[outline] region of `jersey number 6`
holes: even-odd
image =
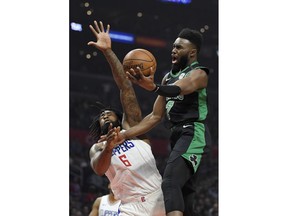
[[[131,166],[131,162],[130,164],[129,160],[126,159],[126,155],[125,154],[120,156],[119,155],[119,159],[123,162],[124,165],[128,167]]]

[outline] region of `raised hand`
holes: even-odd
[[[122,143],[125,141],[124,138],[120,132],[120,127],[115,127],[109,131],[107,135],[107,146],[108,144],[110,148],[113,148]]]
[[[107,145],[106,146],[110,149],[112,149],[119,144],[123,143],[125,141],[124,137],[120,132],[120,127],[116,127],[112,128],[112,124],[109,125],[109,130],[107,134],[106,135],[102,135],[98,141],[99,142],[107,141]]]
[[[111,39],[109,35],[110,27],[110,25],[108,24],[105,32],[103,24],[100,20],[99,25],[98,25],[97,21],[94,21],[95,28],[91,25],[89,25],[89,27],[92,32],[95,36],[96,37],[96,41],[97,42],[93,41],[88,42],[88,45],[90,45],[94,46],[99,49],[99,50],[104,51],[108,49],[111,49]],[[100,24],[100,28],[99,26]]]
[[[155,86],[154,81],[154,73],[152,68],[151,67],[151,72],[149,76],[148,77],[143,75],[142,71],[141,71],[140,67],[138,67],[135,69],[132,68],[128,71],[126,71],[126,75],[129,80],[135,84],[136,84],[149,91],[150,91],[154,90]]]

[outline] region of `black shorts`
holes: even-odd
[[[195,173],[198,168],[202,158],[202,156],[208,152],[211,141],[210,134],[208,128],[204,123],[196,122],[189,122],[191,123],[186,123],[182,125],[177,125],[171,129],[171,135],[170,139],[171,143],[171,152],[168,161],[168,163],[173,161],[180,156],[181,156],[185,159],[190,162],[193,167]]]

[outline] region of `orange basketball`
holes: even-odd
[[[131,50],[131,51],[127,53],[123,60],[123,63],[124,71],[129,71],[130,68],[136,69],[134,68],[139,67],[141,70],[143,74],[143,75],[148,76],[151,74],[151,69],[150,69],[152,66],[152,71],[153,73],[156,71],[157,63],[155,58],[152,53],[147,50],[138,48],[138,49]]]

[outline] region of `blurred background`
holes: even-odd
[[[110,23],[111,29],[112,47],[121,62],[130,49],[143,48],[149,50],[155,57],[157,61],[157,68],[155,76],[155,82],[160,83],[163,76],[170,70],[172,45],[181,29],[187,27],[198,30],[203,34],[204,42],[198,59],[201,65],[208,67],[210,71],[208,92],[209,96],[209,115],[207,119],[213,141],[211,152],[202,174],[199,190],[196,195],[196,208],[201,216],[211,216],[218,215],[218,0],[124,0],[120,1],[114,0],[97,1],[89,0],[70,0],[69,9],[70,18],[69,25],[70,46],[69,51],[70,73],[69,78],[70,102],[70,154],[70,216],[88,216],[94,201],[97,197],[108,193],[106,177],[100,177],[93,173],[89,163],[89,149],[93,143],[88,134],[93,112],[89,106],[97,101],[99,101],[106,105],[110,105],[121,110],[118,88],[114,82],[109,65],[102,54],[94,48],[87,46],[87,42],[95,39],[89,28],[89,24],[93,24],[93,20],[102,21],[105,26]],[[152,148],[160,173],[163,174],[169,152],[169,137],[170,133],[163,122],[148,134],[151,140]],[[135,90],[144,116],[151,112],[156,95],[150,93],[134,85]]]

